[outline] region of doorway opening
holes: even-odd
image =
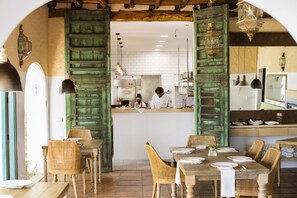
[[[45,76],[39,64],[34,63],[30,65],[27,73],[25,89],[25,149],[26,161],[27,177],[30,177],[34,175],[43,171],[43,158],[41,150],[41,146],[46,144],[48,139],[47,105],[46,92],[46,85]]]

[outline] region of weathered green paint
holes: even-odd
[[[84,10],[77,10],[75,11],[70,11],[65,14],[65,41],[66,63],[66,69],[70,75],[70,78],[75,82],[77,89],[77,94],[67,94],[66,99],[67,131],[75,127],[83,127],[91,129],[93,138],[99,139],[103,139],[103,171],[107,172],[112,170],[112,156],[113,152],[112,133],[112,123],[110,106],[111,102],[110,88],[111,84],[110,77],[110,25],[109,10],[103,10],[90,11]]]
[[[222,6],[214,7],[194,11],[193,17],[194,21],[194,66],[194,71],[195,81],[194,85],[195,89],[195,128],[196,134],[208,135],[215,135],[219,145],[229,145],[229,36],[228,8],[227,4]],[[222,45],[219,53],[213,58],[208,57],[204,49],[204,34],[207,30],[207,22],[215,22],[215,30],[219,32]]]

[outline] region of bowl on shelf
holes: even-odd
[[[254,120],[254,121],[250,119],[249,122],[250,125],[259,125],[263,124],[263,121],[261,120]]]
[[[265,124],[270,125],[276,125],[280,123],[276,121],[275,121],[265,121]]]

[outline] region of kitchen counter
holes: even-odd
[[[178,109],[171,108],[161,109],[144,109],[144,113],[138,113],[138,111],[134,109],[116,109],[112,109],[114,150],[113,161],[146,160],[148,159],[145,149],[145,143],[148,142],[154,147],[163,159],[170,159],[169,147],[176,146],[186,146],[188,136],[194,134],[194,112],[192,108]]]
[[[175,108],[170,108],[154,109],[144,108],[143,114],[144,113],[168,113],[175,112],[173,113],[180,112],[194,112],[194,109],[192,108],[183,108],[179,109]],[[112,108],[112,113],[140,113],[134,108],[125,108],[127,109],[119,108]]]

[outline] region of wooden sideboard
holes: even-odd
[[[230,126],[230,137],[237,137],[244,136],[248,137],[255,136],[292,136],[297,135],[297,124],[283,124],[279,125],[257,125],[235,126]]]

